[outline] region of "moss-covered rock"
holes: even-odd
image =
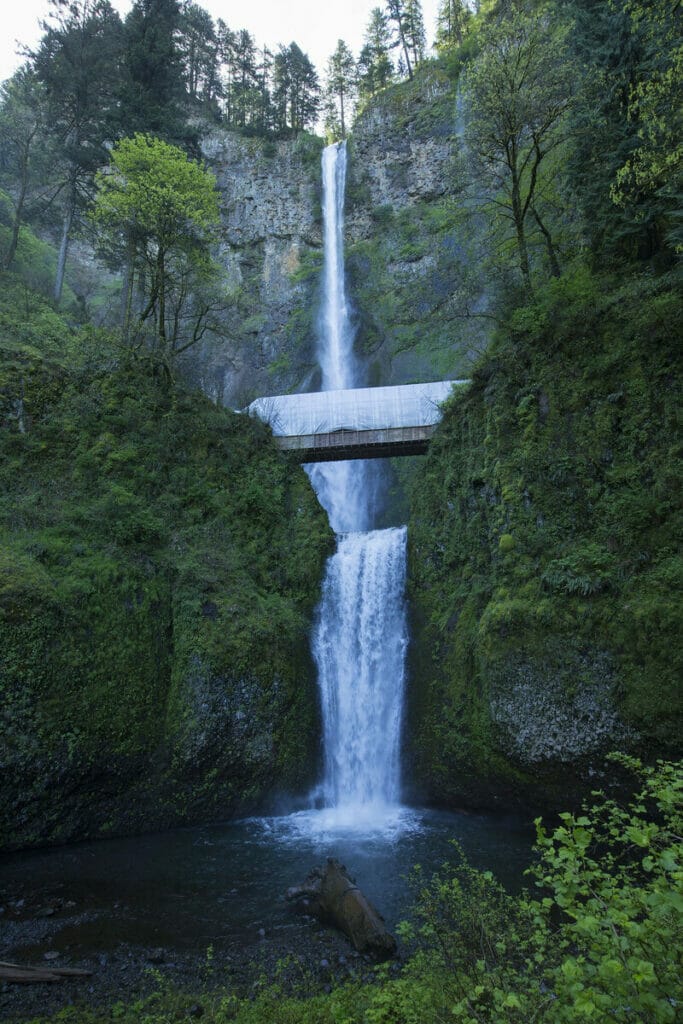
[[[311,780],[317,766],[319,727],[314,676],[308,653],[308,631],[332,534],[302,469],[283,460],[263,425],[213,405],[205,397],[155,379],[143,363],[94,370],[68,356],[68,347],[86,340],[62,325],[62,336],[38,349],[4,329],[0,398],[0,846],[13,847],[162,827],[255,809],[278,792],[301,789]],[[35,316],[51,323],[43,308]]]
[[[672,279],[631,278],[625,286],[581,270],[550,283],[534,304],[519,309],[477,370],[468,393],[453,397],[415,484],[410,529],[410,590],[414,622],[411,747],[415,771],[433,799],[505,804],[516,799],[555,800],[599,779],[603,752],[614,747],[634,748],[650,756],[676,753],[681,735],[680,603],[674,598],[681,579],[680,526],[675,480],[680,476],[680,450],[676,437],[679,294]]]

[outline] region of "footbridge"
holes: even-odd
[[[390,457],[423,454],[441,417],[441,405],[455,389],[470,383],[464,380],[330,391],[258,398],[245,410],[269,424],[280,449],[295,454],[300,462],[316,462]]]

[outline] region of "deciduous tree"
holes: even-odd
[[[201,338],[213,303],[204,297],[214,271],[209,248],[218,220],[218,203],[215,182],[212,175],[178,148],[150,135],[138,134],[122,140],[112,150],[110,167],[97,175],[98,194],[92,215],[100,236],[100,251],[112,263],[119,266],[125,262],[131,267],[144,296],[134,333],[139,345],[147,339],[169,372],[174,358]],[[127,284],[127,302],[131,327],[133,318],[130,314],[134,281],[131,276]]]
[[[484,33],[482,51],[466,72],[464,87],[469,113],[464,137],[475,164],[475,178],[486,190],[483,198],[490,211],[496,209],[512,228],[518,264],[525,290],[532,293],[532,279],[529,242],[531,231],[539,232],[549,256],[551,273],[559,273],[557,256],[543,201],[551,178],[560,168],[555,156],[568,138],[567,112],[571,103],[575,73],[565,47],[563,27],[552,24],[547,16],[530,16],[516,12],[497,23],[490,23]]]

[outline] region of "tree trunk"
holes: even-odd
[[[27,143],[23,146],[21,164],[21,180],[20,189],[15,208],[9,249],[3,261],[3,269],[8,270],[13,262],[17,249],[22,217],[29,181],[29,160],[30,144],[34,136],[32,134]]]
[[[303,912],[316,916],[333,924],[345,933],[358,951],[371,953],[382,959],[394,956],[397,950],[396,941],[386,928],[382,917],[367,899],[341,864],[337,860],[329,858],[324,869],[314,868],[302,885],[289,889],[286,894],[287,901],[295,901]]]
[[[121,297],[120,318],[120,324],[123,340],[127,341],[129,336],[133,294],[134,276],[132,247],[129,242],[127,246],[126,258],[124,266]]]
[[[558,278],[562,275],[551,235],[534,207],[532,207],[532,213],[536,222],[544,237],[550,265],[551,276]]]
[[[72,190],[68,200],[63,222],[62,233],[58,257],[55,281],[54,294],[54,301],[58,306],[61,300],[70,235],[70,233],[75,213],[75,198],[73,190]]]
[[[519,182],[513,169],[512,178],[512,212],[515,226],[519,263],[525,290],[530,297],[533,293],[532,289],[530,268],[524,224],[524,218],[519,188]]]

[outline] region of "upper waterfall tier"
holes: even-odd
[[[288,436],[328,433],[338,430],[369,430],[432,425],[441,419],[441,405],[449,396],[454,385],[463,385],[467,381],[441,381],[432,383],[366,388],[361,388],[267,397],[255,400],[248,408],[249,413],[258,417],[269,424],[277,436]]]

